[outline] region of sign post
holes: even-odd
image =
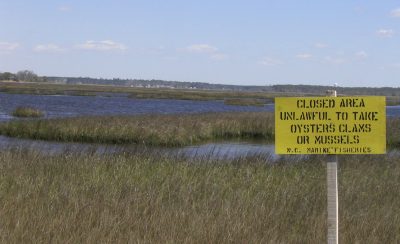
[[[338,190],[337,173],[337,169],[338,159],[336,154],[328,155],[327,170],[327,244],[338,244],[339,235],[338,230],[339,223],[338,220],[339,207],[338,204]],[[337,97],[336,90],[327,90],[327,97]]]
[[[386,97],[380,96],[336,97],[336,91],[328,91],[328,97],[275,97],[275,154],[328,154],[327,171],[327,210],[328,214],[327,221],[327,243],[338,244],[338,192],[337,169],[337,154],[386,154]]]

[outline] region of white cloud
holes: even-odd
[[[185,48],[185,50],[189,52],[202,53],[215,53],[219,50],[215,47],[207,44],[194,44]]]
[[[34,51],[39,52],[61,52],[66,50],[60,47],[55,44],[51,44],[51,43],[49,44],[40,44],[34,47]]]
[[[393,36],[395,32],[391,29],[381,29],[377,31],[376,34],[381,37],[388,38]]]
[[[2,42],[1,42],[0,43],[0,51],[12,51],[16,49],[20,46],[19,43]]]
[[[71,7],[66,5],[61,5],[63,6],[59,6],[58,9],[59,11],[63,12],[67,12],[71,10]]]
[[[327,44],[323,43],[315,43],[314,47],[316,48],[323,49],[321,48],[326,48],[329,46]]]
[[[224,60],[228,59],[228,55],[222,52],[220,52],[218,48],[208,44],[194,44],[181,49],[183,51],[191,53],[204,54],[208,56],[210,58],[214,60]]]
[[[326,56],[324,59],[325,62],[332,64],[336,64],[336,65],[345,63],[347,61],[344,58],[340,57],[338,57]]]
[[[214,53],[216,54],[212,54],[211,57],[210,55],[211,59],[218,60],[226,60],[228,57],[228,55],[221,53]]]
[[[364,59],[368,58],[368,54],[364,51],[359,51],[355,53],[355,56],[360,59]]]
[[[400,8],[398,8],[393,10],[392,10],[390,15],[393,17],[398,18],[400,17]]]
[[[128,48],[123,44],[119,43],[109,40],[99,41],[95,41],[89,40],[91,41],[86,41],[85,43],[76,45],[76,48],[86,50],[104,51],[119,50],[125,50]]]
[[[269,57],[265,57],[259,62],[261,65],[268,66],[276,66],[281,65],[284,63],[281,60]]]
[[[296,58],[306,60],[310,59],[314,56],[312,54],[306,53],[299,53],[301,54],[297,54],[296,57]]]

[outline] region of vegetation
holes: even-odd
[[[274,142],[274,114],[267,112],[244,112],[242,113],[215,113],[180,115],[153,115],[131,116],[109,116],[85,117],[24,121],[12,121],[0,124],[0,134],[15,137],[60,141],[88,142],[118,144],[139,144],[155,146],[182,146],[205,142],[212,140],[234,140],[243,139],[252,140],[256,139],[265,142]],[[400,147],[400,118],[387,118],[387,147]]]
[[[113,83],[102,82],[96,85],[90,84],[79,84],[78,80],[86,80],[86,78],[74,78],[74,84],[68,84],[44,82],[31,82],[27,83],[13,82],[0,82],[0,92],[24,94],[49,95],[64,95],[93,96],[105,93],[109,96],[115,93],[122,93],[127,94],[130,98],[149,99],[172,99],[195,100],[225,100],[229,102],[236,102],[240,104],[254,100],[264,100],[268,102],[273,102],[273,99],[278,96],[320,96],[324,94],[327,89],[332,89],[332,87],[323,86],[283,85],[260,87],[233,86],[217,85],[214,90],[207,90],[207,84],[197,83],[201,89],[188,89],[190,83],[185,83],[181,86],[179,82],[172,83],[179,89],[163,86],[149,86],[153,88],[145,88],[139,82],[140,87],[122,86],[126,83],[117,83],[118,79],[113,79]],[[386,96],[388,105],[400,105],[400,88],[344,88],[338,87],[337,89],[339,96],[362,95],[377,95]],[[18,79],[15,74],[5,72],[0,74],[0,81],[3,79],[7,80]],[[53,78],[38,77],[47,81]],[[214,88],[213,84],[208,84],[210,88]],[[153,81],[146,81],[151,85]],[[90,81],[97,79],[87,78]]]
[[[264,106],[266,102],[265,100],[255,99],[238,99],[233,98],[231,99],[226,99],[224,100],[224,104],[228,105],[245,106]],[[273,102],[272,98],[269,102]]]
[[[64,154],[49,156],[30,151],[0,151],[0,210],[1,222],[0,235],[3,243],[55,243],[65,242],[78,243],[86,242],[191,243],[326,243],[326,172],[324,157],[311,157],[296,163],[290,156],[273,163],[267,158],[257,157],[218,161],[211,159],[194,160],[142,153],[109,156]],[[398,243],[400,239],[400,195],[398,188],[400,181],[400,156],[354,156],[339,158],[339,203],[340,243]]]
[[[386,99],[386,105],[389,106],[396,106],[400,105],[400,96],[388,96]]]
[[[226,139],[261,139],[267,142],[273,141],[274,119],[272,113],[209,113],[207,114],[177,115],[160,115],[97,117],[84,117],[25,121],[12,121],[0,124],[0,134],[15,137],[19,137],[48,140],[65,141],[107,143],[118,144],[131,143],[158,146],[182,146],[211,140]]]
[[[1,73],[0,71],[0,81],[15,81],[34,82],[45,82],[46,80],[46,78],[44,77],[40,77],[33,72],[34,71],[26,70],[21,70],[23,71],[19,71],[16,73],[7,72]]]
[[[36,108],[30,107],[17,107],[13,113],[12,114],[13,116],[18,117],[41,117],[45,114],[42,111]]]

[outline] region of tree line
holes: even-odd
[[[10,81],[14,81],[33,82],[43,82],[47,81],[46,77],[41,77],[36,74],[32,71],[28,70],[23,70],[15,73],[7,72],[0,72],[0,80]]]

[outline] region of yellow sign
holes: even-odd
[[[287,97],[275,98],[275,147],[276,154],[384,154],[386,151],[386,116],[385,97],[381,96],[374,96],[368,97],[365,96],[361,97]]]

